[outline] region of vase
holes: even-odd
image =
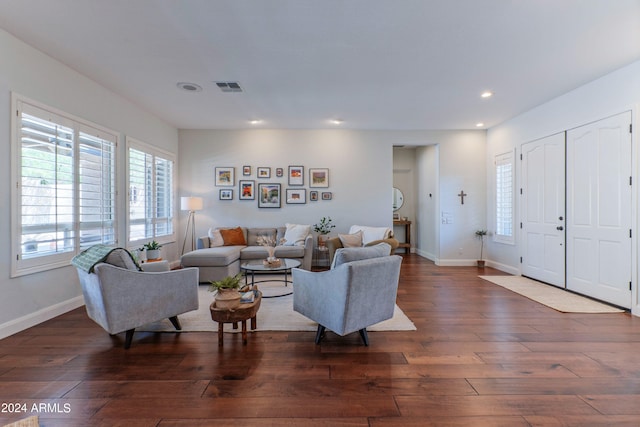
[[[318,242],[318,246],[319,248],[323,248],[326,247],[326,241],[328,240],[328,236],[326,235],[319,235],[317,236]]]
[[[159,259],[160,257],[160,250],[156,249],[157,250],[147,250],[146,252],[146,256],[147,260],[152,260]]]
[[[241,301],[241,295],[237,289],[229,288],[222,288],[218,290],[215,299],[216,308],[227,310],[232,310],[239,306]]]

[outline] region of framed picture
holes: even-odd
[[[300,186],[304,185],[304,166],[289,166],[288,171],[288,184],[292,186]]]
[[[332,198],[332,193],[330,192],[322,192],[322,200],[331,200]]]
[[[251,174],[251,166],[243,166],[243,176],[250,176]]]
[[[231,189],[221,189],[219,192],[219,200],[232,200],[233,198],[233,190]]]
[[[306,189],[286,189],[286,204],[306,204]]]
[[[315,191],[310,191],[309,194],[310,201],[318,201],[318,191],[313,190]]]
[[[283,169],[281,168],[276,168],[276,177],[282,177],[283,175]]]
[[[281,208],[281,185],[273,183],[258,183],[258,208]]]
[[[226,187],[231,186],[231,187],[235,185],[234,168],[232,167],[215,167],[215,186],[222,186]]]
[[[326,168],[309,168],[309,187],[325,188],[329,188],[329,170]]]
[[[257,177],[260,178],[270,178],[271,176],[271,168],[269,167],[258,167],[257,170]]]
[[[239,200],[255,200],[255,182],[252,180],[239,180]]]

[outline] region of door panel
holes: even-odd
[[[628,287],[631,280],[631,184],[631,136],[629,129],[631,113],[627,112],[567,132],[567,289],[627,308],[631,306],[631,292]]]
[[[523,253],[522,258],[522,275],[560,287],[565,287],[565,235],[564,228],[565,206],[565,134],[561,133],[527,143],[522,145],[522,196],[521,200]]]

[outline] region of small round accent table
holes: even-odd
[[[242,263],[240,268],[245,274],[245,282],[247,285],[249,272],[251,276],[251,281],[250,285],[253,289],[256,283],[271,281],[274,280],[255,280],[255,273],[283,273],[284,277],[283,281],[286,288],[291,282],[288,277],[291,273],[292,269],[300,266],[302,262],[296,259],[281,258],[281,264],[277,267],[272,267],[264,265],[262,260],[253,260]],[[278,295],[278,297],[293,294],[290,292],[282,295]],[[274,297],[269,297],[265,296],[265,298],[272,298]]]
[[[250,319],[251,321],[251,329],[253,330],[257,328],[256,314],[260,306],[262,296],[261,292],[256,290],[254,301],[250,303],[242,303],[236,308],[232,310],[226,309],[220,309],[215,306],[215,300],[210,306],[211,318],[218,323],[218,345],[223,347],[223,327],[224,323],[232,323],[235,330],[239,321],[242,325],[242,334],[243,344],[247,345],[247,328],[246,321]]]

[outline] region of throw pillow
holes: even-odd
[[[214,229],[210,228],[208,231],[208,235],[210,242],[210,247],[217,247],[224,246],[224,241],[219,228]]]
[[[381,243],[376,245],[367,247],[357,248],[341,248],[336,250],[332,264],[331,269],[335,268],[345,263],[355,261],[386,256],[390,255],[391,246],[386,243]]]
[[[338,236],[344,248],[362,247],[363,241],[363,234],[361,230],[357,232],[352,234],[339,234]]]
[[[355,233],[358,231],[362,231],[363,235],[363,245],[367,245],[366,244],[376,240],[382,240],[390,237],[392,233],[390,228],[386,227],[373,227],[367,226],[353,225],[348,232],[351,234]]]
[[[304,245],[306,237],[310,234],[311,230],[311,226],[309,225],[291,224],[287,223],[284,238],[285,239],[284,246],[291,246],[296,245],[300,246]]]
[[[246,245],[246,241],[245,236],[240,226],[236,228],[228,229],[221,229],[220,232],[222,236],[224,242],[224,246]]]
[[[121,248],[117,248],[111,251],[104,261],[105,263],[113,265],[124,269],[137,271],[141,269],[140,268],[135,261],[132,256],[126,249]]]

